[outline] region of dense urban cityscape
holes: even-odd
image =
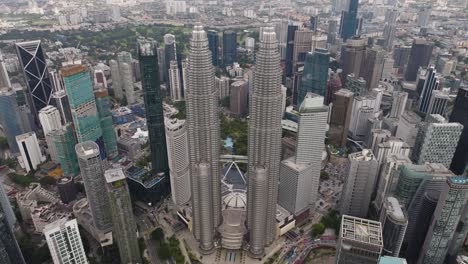
[[[457,0],[41,0],[0,0],[0,264],[198,264],[468,264],[468,0]]]

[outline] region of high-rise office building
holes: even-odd
[[[59,220],[45,226],[43,231],[54,264],[62,264],[67,263],[84,264],[88,263],[76,219],[68,220],[65,217]]]
[[[158,70],[157,46],[155,41],[151,39],[140,39],[138,45],[138,53],[140,65],[140,70],[142,78],[142,85],[143,89],[147,123],[148,129],[151,154],[151,160],[152,170],[159,173],[164,172],[168,176],[169,171],[164,123],[164,116],[162,104],[163,96],[160,87],[159,73]]]
[[[73,201],[77,198],[78,192],[76,187],[75,182],[73,177],[61,177],[57,182],[57,187],[60,198],[63,203],[68,204]]]
[[[180,206],[187,204],[189,201],[191,196],[190,183],[190,170],[187,129],[185,120],[171,119],[166,119],[165,122],[166,136],[168,156],[169,163],[170,177],[172,199],[174,203]]]
[[[94,92],[97,110],[105,148],[107,156],[111,159],[117,157],[118,153],[117,144],[117,140],[113,125],[112,115],[111,108],[111,103],[109,95],[107,89],[101,88],[102,89],[94,90]]]
[[[419,125],[422,120],[422,118],[414,112],[412,111],[404,111],[400,119],[399,118],[398,127],[396,133],[396,137],[400,138],[406,142],[410,147],[414,147],[419,129]]]
[[[9,226],[13,229],[15,225],[17,220],[9,199],[9,198],[4,188],[3,182],[1,185],[0,183],[0,213],[4,213],[3,214]]]
[[[450,168],[455,174],[460,175],[464,173],[465,171],[468,159],[468,88],[460,88],[456,97],[452,112],[450,116],[449,122],[457,122],[463,125],[464,127],[453,158]]]
[[[438,90],[439,85],[439,81],[437,76],[436,75],[436,71],[433,66],[432,66],[428,68],[426,72],[426,76],[422,91],[421,92],[419,100],[419,104],[418,109],[420,112],[427,113],[428,108],[430,103],[433,91]]]
[[[420,9],[417,20],[419,27],[423,28],[427,28],[428,27],[431,13],[431,7],[429,6],[425,6]]]
[[[97,109],[92,84],[88,70],[84,65],[75,65],[61,69],[61,74],[63,78],[71,110],[75,130],[78,143],[84,142],[89,140],[96,142],[99,147],[101,159],[106,159],[106,154],[105,147]]]
[[[278,187],[281,144],[281,120],[283,112],[281,108],[281,85],[280,60],[275,33],[272,27],[263,28],[263,33],[260,38],[260,48],[257,54],[257,62],[254,75],[253,88],[250,94],[249,111],[250,116],[248,138],[249,143],[248,150],[248,172],[249,178],[247,194],[248,200],[247,211],[247,221],[250,232],[250,245],[249,252],[255,256],[262,256],[266,245],[274,241],[276,224],[275,218]]]
[[[0,210],[0,263],[9,264],[25,264],[25,262],[21,251],[14,234],[12,226],[8,223],[7,217],[5,213],[5,209],[2,203]]]
[[[298,107],[301,105],[303,100],[307,93],[313,93],[324,97],[326,92],[327,87],[328,73],[328,68],[330,57],[330,53],[325,49],[314,49],[316,50],[312,53],[309,52],[306,56],[302,78],[299,89],[297,103]]]
[[[379,82],[382,76],[382,74],[386,52],[382,49],[377,47],[372,47],[374,48],[366,49],[365,58],[362,66],[360,69],[360,76],[366,80],[366,86],[368,90],[378,87]]]
[[[219,77],[221,78],[215,77],[215,88],[217,92],[218,96],[218,99],[221,100],[225,98],[230,96],[230,89],[229,82],[229,78],[224,76]]]
[[[50,132],[54,130],[60,129],[62,125],[61,116],[59,110],[52,105],[48,105],[40,110],[38,115],[43,131],[46,141],[48,152],[50,156],[51,160],[57,162],[58,160],[57,151],[54,144],[51,135],[50,137]]]
[[[310,16],[309,23],[309,27],[311,31],[316,32],[318,27],[319,20],[319,16]]]
[[[128,105],[134,104],[136,101],[134,89],[133,77],[132,68],[131,64],[126,62],[119,62],[119,70],[122,88],[126,101]]]
[[[358,77],[353,73],[350,74],[346,76],[345,88],[353,92],[356,97],[359,96],[364,96],[368,94],[367,84],[366,80],[361,77]]]
[[[285,76],[288,77],[292,76],[294,72],[293,62],[294,54],[294,45],[295,33],[298,29],[298,25],[289,24],[287,28],[286,50],[285,61]]]
[[[394,68],[397,68],[399,73],[403,73],[405,67],[408,63],[412,47],[408,46],[404,46],[396,45],[393,50]]]
[[[171,98],[174,102],[183,100],[183,96],[182,94],[180,73],[177,61],[171,60],[173,61],[170,61],[169,75],[170,91]]]
[[[459,123],[448,123],[441,115],[430,115],[426,120],[426,122],[422,123],[418,133],[414,147],[412,151],[412,160],[418,164],[423,164],[427,162],[432,163],[440,163],[448,168],[451,163],[464,126]]]
[[[214,247],[214,232],[221,222],[221,193],[219,163],[219,144],[220,132],[218,116],[218,94],[215,88],[214,71],[211,60],[207,36],[202,26],[196,25],[193,30],[188,63],[188,77],[186,98],[187,110],[187,125],[189,148],[193,219],[193,235],[199,240],[201,252],[211,252]]]
[[[81,176],[83,180],[88,201],[94,225],[96,229],[104,232],[112,230],[112,224],[110,208],[110,203],[106,191],[106,184],[104,174],[103,162],[100,158],[100,152],[99,147],[94,141],[86,141],[76,144],[75,149],[77,155],[81,173]]]
[[[377,185],[377,190],[375,198],[373,204],[377,211],[380,213],[386,198],[390,196],[395,193],[399,178],[399,172],[398,171],[400,166],[406,164],[412,164],[412,163],[407,154],[390,154],[385,161],[381,167],[379,175],[379,181]]]
[[[52,85],[49,77],[46,59],[45,58],[45,53],[42,48],[40,39],[35,41],[21,42],[15,43],[17,55],[28,87],[28,98],[32,113],[36,118],[39,110],[50,104],[50,102],[52,91]]]
[[[177,61],[177,57],[176,42],[175,36],[171,34],[165,34],[164,37],[164,59],[165,63],[164,74],[164,81],[166,82],[166,86],[170,85],[169,80],[169,75],[170,63],[172,60]]]
[[[361,68],[364,63],[366,51],[366,43],[365,39],[358,37],[354,37],[347,40],[342,47],[340,59],[343,71],[341,77],[342,75],[342,83],[349,74],[354,73],[355,76],[359,76]]]
[[[1,52],[0,53],[0,88],[6,89],[11,88],[11,82],[8,73],[3,56]]]
[[[123,99],[124,97],[124,92],[123,90],[121,76],[119,67],[119,63],[115,60],[109,60],[109,65],[111,73],[112,79],[112,88],[114,96],[119,99]]]
[[[346,215],[343,215],[341,222],[340,232],[337,244],[336,264],[376,264],[379,258],[383,248],[382,227],[380,222]]]
[[[218,66],[219,64],[219,35],[217,31],[213,30],[210,30],[207,32],[209,49],[211,51],[212,57],[212,65],[214,66]]]
[[[387,197],[383,205],[382,211],[380,215],[380,221],[382,225],[383,248],[382,255],[386,255],[395,257],[399,256],[400,251],[404,238],[406,231],[408,220],[399,203],[397,199],[393,197]]]
[[[294,36],[293,59],[293,72],[296,72],[300,66],[303,66],[306,59],[306,55],[312,50],[312,39],[314,35],[314,33],[310,30],[306,28],[300,28],[295,31]]]
[[[407,101],[408,97],[408,92],[394,91],[393,94],[393,100],[390,114],[390,118],[395,118],[400,119],[406,108]]]
[[[59,84],[60,82],[60,86],[57,86],[61,89],[59,90],[55,90],[52,95],[52,103],[59,111],[61,116],[62,124],[63,125],[67,124],[65,123],[73,122],[70,106],[68,100],[68,98],[61,79],[60,78]]]
[[[348,156],[349,162],[350,162],[348,172],[346,176],[340,203],[340,213],[342,214],[360,217],[367,217],[367,215],[371,197],[377,176],[378,165],[373,153],[370,149],[365,149],[360,152],[353,153]]]
[[[358,21],[357,16],[358,10],[359,0],[349,0],[349,5],[347,6],[348,8],[344,11],[342,13],[340,26],[340,30],[341,38],[345,41],[355,35],[358,29]]]
[[[371,93],[365,96],[358,96],[354,98],[353,103],[350,125],[349,130],[350,134],[353,138],[360,139],[364,139],[367,137],[370,130],[369,127],[369,119],[373,119],[379,114],[383,93],[383,89],[375,88]]]
[[[446,112],[450,101],[450,98],[449,93],[450,89],[446,88],[448,89],[443,89],[442,91],[438,90],[433,91],[430,100],[429,105],[427,109],[427,115],[434,114],[445,115]]]
[[[242,80],[241,80],[233,82],[230,86],[230,111],[235,115],[240,117],[246,115],[248,111],[247,107],[248,105],[248,91],[247,82]]]
[[[442,188],[440,196],[423,245],[419,255],[418,264],[434,264],[443,263],[446,257],[450,243],[457,228],[460,218],[466,216],[462,216],[468,195],[468,181],[466,177],[460,176],[448,178],[444,187]]]
[[[395,36],[397,29],[395,24],[386,23],[384,26],[383,33],[383,45],[382,45],[387,51],[391,51],[393,47],[394,39],[395,41]]]
[[[338,31],[338,20],[333,19],[329,19],[328,21],[327,40],[327,44],[334,45],[335,45]]]
[[[342,87],[341,79],[338,72],[329,71],[327,85],[325,97],[325,105],[328,105],[334,101],[335,101],[335,93],[339,91]]]
[[[457,257],[460,253],[464,244],[466,237],[468,233],[468,205],[465,204],[464,208],[459,221],[458,224],[457,228],[450,243],[450,245],[447,254],[446,263],[449,264],[453,264],[457,263],[456,261]]]
[[[232,65],[233,63],[237,61],[237,33],[233,31],[224,31],[223,34],[223,48],[222,46],[223,54],[223,65],[226,66]]]
[[[59,128],[61,129],[51,131],[50,134],[51,137],[57,152],[57,158],[63,172],[65,176],[76,176],[79,171],[79,167],[77,158],[75,150],[76,140],[73,133],[73,129],[71,123],[69,123]]]
[[[133,213],[132,204],[125,175],[121,167],[116,169],[112,169],[106,170],[104,175],[105,177],[107,193],[110,205],[110,209],[112,216],[113,232],[113,236],[116,240],[120,255],[120,259],[121,263],[140,263],[141,259],[137,236],[137,227]]]
[[[345,89],[341,89],[335,93],[335,100],[333,101],[333,105],[331,113],[330,122],[329,136],[330,144],[340,147],[344,147],[346,145],[349,127],[350,125],[354,96],[352,92]]]
[[[433,45],[424,39],[415,39],[413,42],[410,53],[407,66],[406,67],[405,75],[404,77],[406,81],[416,81],[417,74],[420,67],[427,67],[430,61],[432,55]]]
[[[46,157],[42,155],[41,149],[38,142],[35,132],[30,132],[16,136],[16,141],[18,145],[21,156],[18,159],[21,167],[28,172],[32,170],[36,170],[39,164],[46,161]]]
[[[28,131],[24,131],[20,123],[20,119],[18,105],[16,95],[14,91],[6,89],[0,89],[0,122],[3,128],[3,133],[7,140],[10,151],[14,154],[19,153],[19,149],[16,140],[16,136]]]
[[[305,97],[301,105],[297,114],[299,118],[298,131],[296,143],[296,156],[287,159],[282,161],[280,167],[280,183],[278,194],[278,204],[293,214],[297,215],[309,209],[315,210],[314,205],[318,198],[319,185],[322,152],[324,148],[325,136],[328,114],[328,107],[323,105],[323,97],[309,92]]]

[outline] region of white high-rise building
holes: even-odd
[[[322,158],[322,154],[324,146],[328,114],[328,107],[323,105],[323,97],[309,92],[304,99],[299,109],[299,120],[296,150],[296,156],[282,161],[280,168],[280,182],[278,194],[278,203],[284,208],[294,214],[299,214],[310,208],[313,209],[318,197],[319,183]]]
[[[50,156],[52,161],[58,161],[57,151],[52,139],[49,134],[51,131],[60,129],[62,126],[61,116],[59,111],[55,106],[48,105],[40,110],[38,116],[41,124],[48,148],[48,152]]]
[[[390,118],[395,118],[400,119],[404,111],[405,111],[408,97],[408,93],[404,92],[394,91],[393,94],[393,101],[391,110],[390,114]]]
[[[347,176],[346,176],[340,203],[340,213],[344,215],[349,215],[359,217],[367,217],[367,215],[371,197],[377,176],[378,164],[371,150],[365,149],[360,152],[353,153],[348,156],[350,163]]]
[[[186,59],[182,61],[182,73],[183,93],[185,96],[186,92],[188,79],[187,74],[188,60]]]
[[[185,124],[185,120],[171,119],[166,119],[165,122],[166,137],[169,167],[172,199],[174,203],[180,206],[187,204],[190,200],[191,196],[190,183],[190,174],[187,130]]]
[[[76,219],[70,220],[69,221],[65,218],[63,218],[46,226],[43,231],[45,237],[53,260],[54,264],[86,264],[88,263],[79,231],[78,225]]]
[[[135,103],[134,87],[132,69],[131,64],[124,62],[119,64],[120,73],[121,75],[122,85],[125,95],[128,104],[130,105]]]
[[[219,100],[221,100],[230,95],[229,78],[223,76],[219,78],[217,77],[215,77],[215,85],[218,95]]]
[[[179,101],[183,100],[182,92],[181,87],[181,80],[178,66],[177,61],[171,60],[170,62],[169,75],[170,89],[170,93],[172,101]]]
[[[20,166],[28,172],[32,170],[36,170],[40,163],[45,162],[46,158],[42,154],[35,132],[30,132],[16,136],[16,140],[21,154],[18,159]]]

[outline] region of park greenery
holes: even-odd
[[[178,110],[178,113],[173,117],[181,120],[185,120],[186,118],[186,105],[185,101],[178,101],[173,103],[174,107]]]
[[[329,173],[323,170],[320,172],[320,180],[329,180],[330,178]]]
[[[247,121],[240,119],[234,118],[230,118],[221,113],[220,117],[221,137],[224,139],[231,137],[234,143],[234,154],[239,155],[247,155],[247,143],[248,139],[247,135],[248,125]]]
[[[185,264],[185,258],[180,248],[180,243],[178,239],[174,235],[170,237],[168,241],[165,238],[164,231],[160,228],[156,228],[151,234],[151,238],[157,242],[158,246],[157,253],[159,257],[163,260],[167,261],[167,260],[171,259],[177,264]]]
[[[50,252],[48,247],[47,244],[39,245],[33,242],[30,236],[26,234],[27,235],[24,235],[18,239],[18,243],[20,247],[23,254],[24,260],[25,258],[26,263],[35,264],[49,263],[51,260]]]
[[[315,239],[316,238],[322,235],[324,232],[326,228],[324,224],[322,223],[317,223],[312,226],[312,235]]]
[[[324,215],[319,222],[325,226],[325,228],[330,228],[334,229],[337,234],[339,233],[341,222],[341,218],[339,214],[336,210],[330,210],[327,215]]]
[[[21,175],[14,173],[10,173],[9,172],[8,177],[12,182],[16,184],[24,187],[28,187],[32,182],[37,182],[37,178],[36,180],[32,175]]]

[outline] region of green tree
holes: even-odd
[[[317,223],[312,226],[312,232],[314,237],[317,237],[323,234],[325,230],[325,225],[321,223]]]
[[[4,137],[0,137],[0,148],[3,149],[7,148],[8,146],[8,142],[6,138]]]
[[[154,230],[151,234],[151,238],[159,242],[163,241],[164,239],[164,232],[162,228],[158,228]]]
[[[320,173],[320,179],[323,180],[329,180],[330,178],[329,174],[325,171],[322,170]]]
[[[169,246],[166,242],[164,242],[160,244],[158,249],[157,250],[158,255],[161,259],[166,260],[168,260],[171,256],[171,252]]]
[[[56,183],[56,179],[52,177],[48,176],[44,176],[46,177],[42,177],[39,181],[41,184],[46,185],[55,185]]]

